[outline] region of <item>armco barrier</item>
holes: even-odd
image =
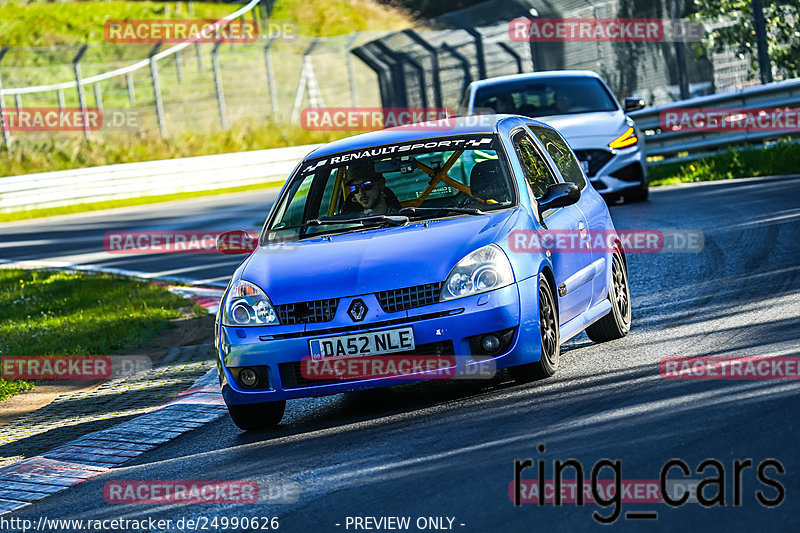
[[[767,132],[762,131],[744,132],[699,132],[693,131],[661,132],[659,121],[660,113],[667,110],[678,110],[684,108],[753,108],[800,107],[800,79],[786,80],[730,92],[698,97],[646,108],[629,114],[646,135],[645,142],[647,156],[672,156],[681,152],[704,153],[729,146],[760,143],[767,140],[798,134],[777,131]]]
[[[157,195],[208,190],[271,182],[281,183],[288,177],[299,161],[320,144],[292,147],[175,159],[122,164],[8,177],[0,177],[0,212],[6,212]]]

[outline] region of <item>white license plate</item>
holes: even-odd
[[[331,357],[341,357],[364,356],[409,351],[415,348],[413,329],[409,327],[399,329],[378,331],[316,339],[309,341],[310,354],[313,360],[318,360]]]
[[[585,174],[588,174],[589,170],[589,162],[587,161],[580,161],[580,164],[582,169]]]

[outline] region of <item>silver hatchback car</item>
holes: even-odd
[[[645,163],[644,140],[634,122],[626,113],[645,107],[644,100],[626,97],[623,109],[600,76],[592,71],[563,71],[538,72],[497,77],[473,82],[469,86],[460,111],[461,115],[514,114],[533,118],[546,123],[561,132],[579,159],[584,172],[596,190],[610,202],[622,198],[627,202],[646,201],[649,194]]]

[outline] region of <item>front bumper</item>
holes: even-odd
[[[477,335],[513,329],[513,336],[506,347],[491,358],[479,357],[483,362],[491,361],[497,369],[537,360],[540,355],[538,339],[538,313],[530,313],[530,307],[537,302],[520,301],[520,293],[537,295],[531,288],[538,278],[482,294],[394,313],[384,313],[362,323],[356,323],[338,311],[332,322],[324,323],[240,328],[218,325],[217,336],[218,369],[223,396],[227,404],[238,405],[326,395],[369,388],[405,384],[416,380],[388,377],[329,382],[298,379],[296,373],[300,363],[309,356],[309,341],[332,336],[406,327],[412,327],[417,348],[413,353],[423,355],[456,355],[457,365],[462,367],[473,363],[469,338]],[[235,378],[232,372],[244,367],[257,367],[265,373],[264,388],[246,389]],[[373,294],[340,299],[339,310],[346,310],[353,299],[360,298],[372,310],[380,307]],[[536,316],[520,320],[522,313]],[[536,333],[529,339],[531,330]]]
[[[621,193],[627,190],[641,187],[646,181],[645,159],[643,143],[640,141],[636,146],[615,150],[606,147],[595,149],[588,148],[575,151],[581,161],[585,161],[593,156],[594,160],[589,162],[590,171],[586,175],[596,191],[605,196]]]

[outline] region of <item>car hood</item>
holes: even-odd
[[[456,263],[469,253],[492,242],[514,210],[504,210],[484,215],[429,221],[427,227],[421,223],[308,239],[295,243],[257,248],[243,267],[241,278],[255,283],[263,289],[275,305],[320,299],[344,297],[435,282],[443,282]]]
[[[607,148],[608,144],[624,132],[628,127],[625,116],[621,110],[616,111],[584,113],[576,114],[535,117],[539,120],[557,129],[567,140],[573,149]]]

